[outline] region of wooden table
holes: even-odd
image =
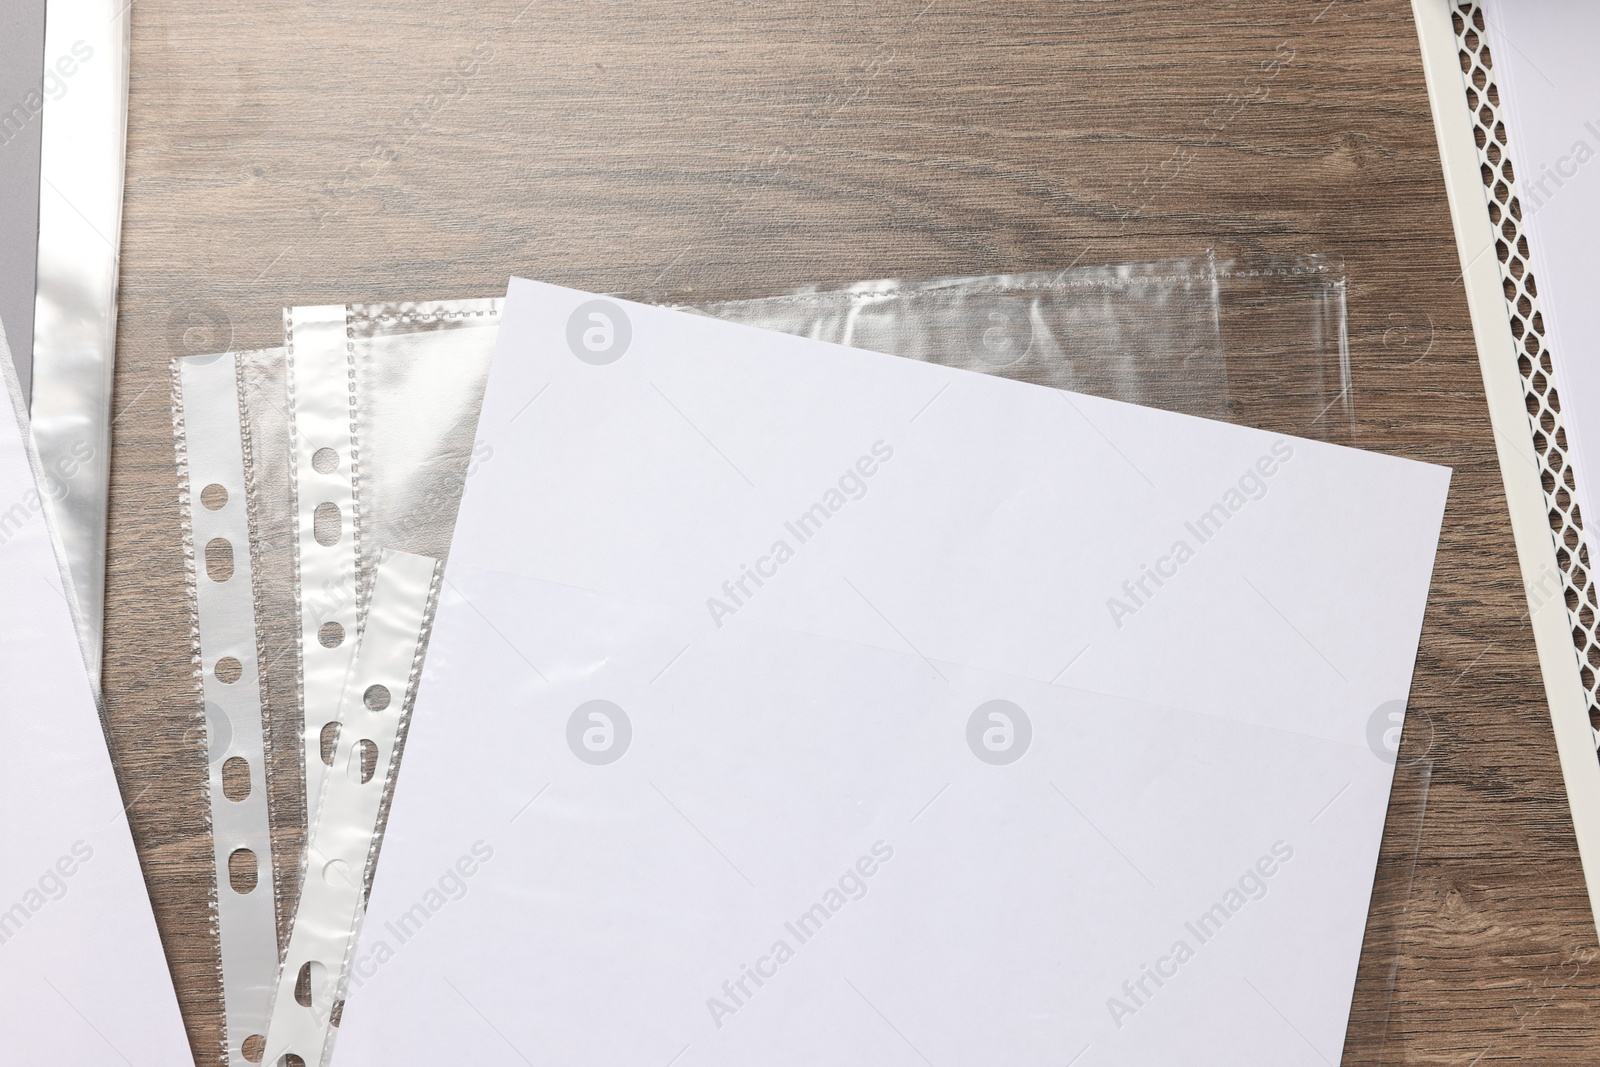
[[[1401,0],[1178,5],[1145,0],[726,3],[487,0],[467,5],[396,5],[357,0],[216,5],[140,0],[135,4],[105,673],[110,719],[156,908],[196,1048],[219,1047],[219,988],[205,900],[212,877],[185,604],[166,364],[174,354],[279,343],[283,305],[497,293],[513,273],[586,288],[681,300],[769,293],[867,278],[974,274],[1204,254],[1330,253],[1346,263],[1358,433],[1361,445],[1456,468],[1410,705],[1427,725],[1408,731],[1344,1062],[1454,1065],[1591,1060],[1600,1038],[1600,961],[1542,693],[1461,286],[1409,6]]]

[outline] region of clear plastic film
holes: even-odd
[[[1074,268],[1066,271],[924,281],[877,280],[836,290],[711,303],[688,309],[741,323],[1156,408],[1264,428],[1297,425],[1296,434],[1332,441],[1348,440],[1351,411],[1348,354],[1344,341],[1344,279],[1338,265],[1319,257],[1237,263],[1206,259]],[[1277,339],[1267,351],[1254,346],[1263,333]]]
[[[261,665],[261,684],[268,713],[268,785],[274,841],[273,855],[280,911],[279,941],[286,939],[296,906],[306,825],[299,677],[299,609],[294,566],[296,529],[293,492],[288,461],[290,436],[286,351],[277,348],[239,353],[238,362],[252,519],[251,555],[256,589],[258,654]]]
[[[403,553],[378,553],[390,565],[375,580],[349,637],[350,667],[325,680],[339,695],[324,751],[303,746],[302,616],[309,614],[320,629],[326,599],[302,594],[304,517],[292,460],[302,451],[313,457],[330,427],[351,441],[339,464],[353,473],[352,383],[342,317],[312,311],[301,314],[301,381],[296,395],[289,354],[284,348],[175,360],[175,430],[190,552],[197,674],[205,699],[218,882],[213,904],[218,914],[219,972],[227,1018],[227,1062],[257,1063],[270,1043],[276,1057],[299,1048],[314,1063],[339,1015],[332,1005],[342,981],[346,947],[354,936],[376,836],[374,824],[392,774],[394,743],[414,689],[414,669],[433,590],[433,561]],[[274,922],[274,883],[289,886],[280,931]],[[322,772],[311,792],[304,784],[308,756]],[[329,547],[326,521],[312,520],[318,548]],[[261,729],[269,692],[278,698],[267,731]],[[270,829],[264,768],[271,768],[273,803]],[[354,583],[353,566],[334,569],[338,581]]]
[[[73,70],[72,90],[48,99],[42,114],[37,289],[33,331],[31,410],[35,443],[45,470],[60,473],[67,490],[50,504],[72,577],[82,636],[94,680],[99,681],[103,619],[107,509],[110,474],[111,406],[116,324],[130,40],[131,5],[118,0],[51,0],[45,27],[45,59],[60,71]]]
[[[356,439],[353,389],[342,307],[295,308],[284,314],[290,422],[290,476],[294,493],[295,563],[300,615],[300,668],[306,808],[313,828],[342,688],[354,658],[357,641],[359,589],[356,576],[361,532],[355,505],[360,461]]]
[[[879,279],[834,290],[704,304],[691,310],[744,323],[1114,399],[1340,443],[1355,443],[1354,401],[1344,324],[1345,283],[1339,264],[1317,257],[1239,263],[1206,258],[916,282]],[[474,451],[474,430],[499,321],[499,299],[358,304],[317,309],[317,325],[340,350],[318,374],[346,373],[354,478],[345,532],[358,531],[358,587],[370,594],[376,562],[390,550],[445,559],[462,490],[475,472],[496,459],[490,446]],[[299,744],[303,713],[297,681],[305,588],[296,584],[297,513],[291,457],[301,449],[282,353],[268,352],[241,361],[257,521],[252,551],[258,576],[264,687],[269,696],[275,830],[298,846],[308,832],[303,807],[283,798],[305,799],[305,760],[321,760],[320,745]],[[286,858],[302,852],[279,845],[285,921],[294,917],[298,886]],[[390,797],[386,788],[373,840],[375,856]],[[404,749],[404,721],[393,739],[396,765]],[[1409,855],[1390,881],[1408,880]],[[1408,797],[1403,768],[1396,780],[1397,796]],[[521,417],[538,418],[537,397]],[[1398,740],[1397,730],[1381,735],[1383,745]]]
[[[426,557],[395,552],[382,554],[375,568],[361,639],[339,706],[339,728],[331,772],[323,777],[317,819],[308,842],[300,906],[279,974],[265,1046],[265,1063],[293,1054],[306,1063],[325,1063],[331,1053],[331,1036],[342,1011],[349,958],[359,931],[381,804],[395,769],[395,745],[414,695],[425,629],[436,587],[437,562]]]
[[[1221,284],[1212,263],[1205,261],[1085,268],[1064,271],[925,281],[876,280],[826,292],[803,292],[771,298],[721,302],[690,308],[712,316],[825,341],[1208,417],[1225,413],[1229,379],[1216,328]]]
[[[370,571],[374,551],[392,549],[443,559],[447,555],[462,487],[478,464],[493,457],[472,455],[475,427],[499,319],[500,299],[349,306],[346,326],[358,405],[356,412],[357,435],[362,444],[362,475],[357,507],[363,538],[362,573]]]
[[[219,943],[219,968],[226,1014],[226,1061],[233,1066],[249,1063],[249,1049],[265,1035],[271,1002],[270,976],[278,957],[276,885],[267,791],[267,743],[258,638],[247,461],[250,446],[242,427],[242,400],[238,367],[249,355],[217,354],[173,361],[173,408],[196,680],[205,715],[209,775],[208,788],[216,879],[214,905]]]
[[[290,462],[291,421],[287,354],[281,347],[175,360],[175,423],[190,572],[197,680],[204,702],[217,885],[212,905],[218,916],[219,981],[226,1018],[226,1063],[259,1063],[268,1028],[282,944],[288,940],[300,890],[306,829],[306,800],[301,739],[299,599],[295,571],[297,530]],[[254,865],[241,863],[240,850],[256,856]]]

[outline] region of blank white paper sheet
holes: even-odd
[[[68,603],[63,575],[44,513],[44,497],[64,472],[48,473],[38,482],[13,403],[15,379],[1,386],[0,405],[0,842],[0,1063],[166,1067],[193,1061]]]
[[[347,1067],[416,1061],[720,1067],[1193,1064],[1321,1065],[1339,1061],[1448,481],[1443,468],[1043,388],[517,280],[509,293],[458,528],[335,1053]]]

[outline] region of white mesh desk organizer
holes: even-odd
[[[1600,189],[1590,160],[1600,146],[1600,135],[1586,113],[1599,89],[1591,49],[1600,25],[1593,5],[1552,0],[1531,3],[1413,0],[1414,9],[1467,295],[1544,683],[1592,908],[1600,916],[1600,731],[1600,635],[1596,628],[1597,593],[1588,521],[1600,512],[1594,493],[1600,434],[1592,265],[1600,206]]]

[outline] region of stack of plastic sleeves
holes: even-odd
[[[197,714],[203,713],[209,758],[219,970],[225,1003],[227,1063],[328,1062],[343,1012],[393,785],[397,776],[462,490],[494,450],[473,440],[500,319],[500,299],[296,307],[285,312],[283,347],[188,357],[173,361],[173,415],[192,615]],[[1353,412],[1343,333],[1343,283],[1336,266],[1316,259],[1247,269],[1201,260],[910,283],[887,281],[686,309],[741,323],[1098,396],[1229,421],[1260,421],[1246,359],[1223,345],[1225,319],[1272,315],[1304,352],[1270,414],[1301,433],[1348,444]]]

